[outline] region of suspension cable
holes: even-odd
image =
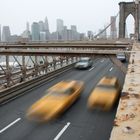
[[[119,11],[111,23],[108,25],[102,30],[97,34],[93,37],[96,38],[101,34],[108,28],[115,22],[117,17],[118,17],[119,13]]]

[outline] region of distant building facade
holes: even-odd
[[[46,32],[40,32],[40,41],[41,41],[45,42],[46,40]]]
[[[113,39],[117,38],[117,33],[116,20],[116,16],[111,16],[110,19],[111,24],[110,28],[111,26],[110,31],[110,37]]]
[[[61,32],[62,31],[64,26],[63,21],[62,19],[57,19],[57,32]]]
[[[45,29],[44,22],[42,21],[40,21],[38,22],[39,26],[39,31],[41,32],[45,31]]]
[[[32,37],[32,41],[39,41],[40,39],[40,31],[39,24],[37,22],[33,22],[31,28]]]
[[[49,31],[49,25],[47,17],[45,19],[44,25],[44,29],[45,31]]]
[[[11,40],[9,40],[11,35],[10,31],[10,27],[8,26],[3,26],[2,33],[2,41],[5,42],[9,42]]]
[[[64,23],[62,19],[57,19],[56,22],[56,31],[51,33],[50,33],[48,20],[47,17],[46,17],[44,21],[34,22],[31,24],[31,28],[28,27],[30,27],[28,21],[26,24],[26,29],[19,35],[21,36],[15,35],[11,35],[9,26],[3,26],[2,31],[2,35],[1,32],[1,26],[0,29],[0,42],[1,40],[5,42],[9,41],[16,42],[14,41],[20,42],[39,41],[44,41],[42,42],[54,40],[55,41],[68,41],[66,40],[72,41],[81,40],[85,39],[85,34],[81,33],[78,32],[77,29],[76,25],[71,25],[69,29],[68,30],[67,26],[64,26]]]
[[[72,40],[78,40],[78,36],[77,29],[76,25],[71,25],[72,36]]]
[[[62,33],[64,26],[63,20],[61,19],[57,19],[56,23],[57,21],[57,40],[62,40]]]

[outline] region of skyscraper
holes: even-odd
[[[4,42],[8,42],[10,38],[11,35],[9,26],[3,26],[2,35],[2,41]]]
[[[64,24],[63,26],[63,20],[61,19],[57,19],[57,32],[61,32],[63,29]]]
[[[46,41],[46,32],[40,32],[40,41]]]
[[[117,37],[117,33],[116,20],[116,16],[111,16],[110,21],[111,19],[110,23],[111,21],[111,25],[110,34],[112,39],[118,38]]]
[[[39,24],[37,22],[33,22],[31,27],[32,37],[32,41],[39,41],[40,39],[40,33]]]
[[[68,38],[67,33],[67,26],[64,26],[62,33],[62,40],[67,40],[67,36]]]
[[[46,34],[46,40],[50,40],[51,37],[49,29],[49,25],[47,17],[45,19],[44,26]]]
[[[49,26],[47,16],[45,19],[44,27],[45,31],[49,31]]]
[[[64,27],[63,22],[63,20],[61,19],[57,19],[57,40],[62,40],[62,32]]]
[[[40,32],[44,32],[45,30],[45,26],[43,21],[39,21],[38,25],[39,23],[39,28]]]
[[[76,25],[71,25],[72,36],[72,40],[77,40],[77,29]]]

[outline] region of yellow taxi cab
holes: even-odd
[[[84,83],[81,81],[71,80],[67,81],[69,80],[65,81],[62,81],[58,83],[49,89],[45,92],[46,95],[44,96],[32,105],[27,111],[26,115],[27,119],[34,121],[42,122],[44,121],[46,122],[52,120],[56,118],[60,115],[69,107],[76,101],[81,94],[82,91],[84,87]]]
[[[105,76],[107,77],[103,77],[99,82],[91,93],[88,99],[88,101],[87,105],[89,109],[100,108],[102,110],[107,111],[111,110],[113,106],[117,100],[119,96],[120,92],[120,86],[117,78],[115,77],[111,77]]]

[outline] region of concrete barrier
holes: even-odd
[[[127,73],[126,75],[124,84],[121,97],[119,103],[119,105],[117,111],[116,116],[114,120],[114,125],[111,133],[110,140],[140,140],[140,44],[136,43],[133,46],[132,51],[135,51],[131,53],[128,68]]]

